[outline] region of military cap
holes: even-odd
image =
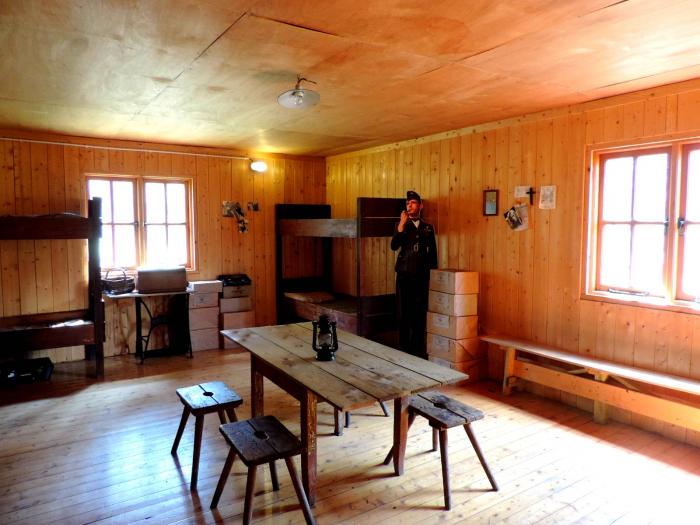
[[[418,201],[420,204],[421,200],[421,199],[420,195],[416,192],[412,190],[408,190],[410,191],[407,191],[406,199],[407,201],[414,200]]]

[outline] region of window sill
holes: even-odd
[[[620,294],[612,294],[605,292],[587,292],[580,295],[581,300],[585,300],[602,302],[625,305],[636,307],[646,308],[670,311],[692,314],[700,314],[700,303],[677,300],[669,300],[664,298],[652,297],[627,296]]]

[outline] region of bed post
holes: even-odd
[[[85,346],[86,358],[95,358],[95,377],[104,377],[104,357],[105,321],[104,302],[102,298],[99,242],[101,235],[101,198],[92,198],[88,203],[89,234],[88,241],[88,281],[89,308],[93,318],[94,328],[94,343]]]

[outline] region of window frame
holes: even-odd
[[[700,137],[694,135],[685,137],[673,137],[652,142],[626,143],[606,143],[587,146],[585,156],[586,182],[584,194],[584,219],[582,224],[581,299],[622,304],[632,304],[645,307],[691,313],[700,313],[700,303],[680,293],[682,270],[682,245],[678,232],[678,219],[685,206],[687,171],[687,159],[691,150],[700,149]],[[601,233],[600,217],[602,212],[602,159],[614,157],[643,154],[654,150],[659,151],[669,151],[669,160],[667,189],[667,223],[664,247],[664,284],[665,292],[662,297],[610,292],[596,289],[600,280],[600,252],[599,248]]]
[[[186,271],[196,271],[196,256],[194,238],[194,183],[192,177],[169,177],[145,175],[86,173],[85,184],[86,199],[89,199],[88,180],[103,180],[108,181],[129,180],[134,182],[134,205],[135,219],[134,223],[136,244],[135,248],[137,261],[135,266],[125,268],[130,271],[135,271],[137,267],[145,265],[147,258],[145,186],[147,182],[170,183],[183,183],[185,188],[185,225],[187,254]],[[114,211],[113,195],[110,184],[111,207]],[[102,266],[103,271],[110,269],[106,266]]]

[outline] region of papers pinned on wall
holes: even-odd
[[[556,209],[556,185],[551,185],[549,186],[540,186],[539,207],[541,209]]]

